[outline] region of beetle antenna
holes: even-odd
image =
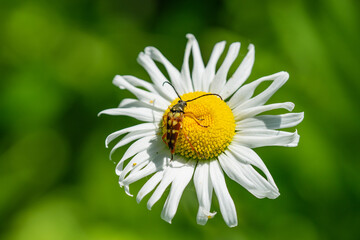
[[[209,94],[205,94],[190,100],[185,101],[188,102],[196,100],[202,97],[213,95],[217,96],[222,100],[223,100],[221,96],[218,94],[213,93]]]
[[[163,87],[165,83],[166,83],[170,85],[174,90],[177,95],[182,102],[182,99],[175,88],[169,81],[165,81],[165,82],[164,81],[162,85]]]

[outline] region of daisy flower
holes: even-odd
[[[111,150],[110,157],[115,150],[132,142],[116,166],[116,173],[119,177],[119,183],[131,197],[129,185],[143,178],[149,178],[135,197],[138,203],[152,191],[152,194],[147,203],[148,210],[159,200],[170,185],[170,189],[161,214],[162,219],[170,223],[176,213],[181,196],[188,183],[193,179],[199,206],[197,216],[197,223],[203,225],[217,213],[211,211],[213,190],[216,195],[224,221],[230,227],[237,226],[237,215],[234,203],[227,188],[224,173],[231,179],[241,185],[257,198],[268,198],[273,199],[279,197],[279,191],[269,171],[261,159],[252,149],[265,146],[277,146],[296,147],[300,138],[296,131],[292,133],[277,130],[297,126],[303,119],[303,113],[287,113],[279,115],[262,115],[267,111],[278,109],[293,110],[294,104],[289,102],[266,104],[270,97],[289,79],[288,72],[281,72],[260,78],[244,85],[251,72],[254,61],[255,47],[250,43],[246,56],[231,77],[227,79],[229,69],[237,57],[240,49],[240,42],[231,43],[221,67],[216,70],[217,63],[225,47],[225,41],[215,44],[207,65],[203,63],[198,43],[193,35],[189,34],[181,70],[177,70],[155,47],[147,47],[139,55],[137,61],[143,66],[150,76],[152,83],[127,75],[115,76],[113,84],[132,93],[136,98],[124,98],[118,107],[102,111],[101,114],[128,116],[144,122],[112,133],[106,139],[106,145],[123,135]],[[262,92],[257,95],[253,93],[259,85],[266,81],[270,82],[269,86]],[[162,64],[167,72],[168,78],[157,67],[156,62]],[[192,73],[190,71],[189,60],[191,54],[193,59]]]

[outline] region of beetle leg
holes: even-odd
[[[186,112],[185,114],[184,112],[184,117],[189,117],[193,119],[199,126],[207,128],[208,127],[210,126],[206,126],[199,123],[199,121],[201,121],[205,119],[201,119],[195,118],[197,117],[193,114],[195,113],[190,112]]]
[[[168,143],[165,138],[166,138],[167,133],[165,133],[164,135],[163,133],[162,139],[167,146],[168,144]]]

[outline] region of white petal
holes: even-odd
[[[242,84],[246,81],[250,74],[254,63],[255,57],[255,49],[253,44],[250,44],[248,48],[248,52],[247,54],[240,65],[232,76],[226,83],[225,87],[222,90],[220,94],[224,99],[226,99],[232,95]]]
[[[187,162],[188,160],[183,157],[179,155],[174,155],[174,159],[169,162],[169,166],[173,168],[180,168],[184,166]],[[168,149],[167,150],[168,152]]]
[[[130,108],[116,108],[108,109],[101,111],[98,115],[104,114],[111,115],[122,115],[129,116],[141,121],[148,122],[159,122],[162,118],[162,113],[147,107],[132,107]]]
[[[240,88],[229,100],[228,105],[232,108],[239,108],[243,109],[263,105],[288,79],[290,75],[286,72],[280,72],[275,74],[263,77],[248,84]],[[261,93],[254,97],[255,98],[250,99],[254,93],[255,89],[264,81],[273,81],[271,85],[265,90]]]
[[[236,123],[236,130],[242,130],[251,128],[270,129],[277,129],[288,128],[293,127],[297,125],[302,121],[304,117],[304,113],[302,112],[300,113],[290,113],[279,115],[262,115],[252,118],[250,118],[244,119]]]
[[[139,172],[145,168],[149,165],[149,161],[145,161],[138,165],[133,169],[129,175],[134,176],[135,176],[137,172]],[[125,193],[130,196],[132,197],[134,196],[130,193],[129,184],[124,185],[123,183],[124,179],[120,176],[119,177],[119,183],[120,187],[124,187]],[[134,181],[134,182],[142,178],[147,176],[143,171],[143,175]],[[153,173],[149,173],[148,175],[152,174]]]
[[[256,96],[248,100],[242,104],[243,109],[258,106],[265,104],[274,93],[281,87],[285,84],[289,77],[289,74],[286,72],[280,72],[269,76],[268,77],[268,78],[272,78],[274,80],[273,81],[269,87],[265,90]],[[266,79],[267,77],[264,77],[263,79]]]
[[[124,180],[121,178],[119,178],[119,182],[120,186],[124,186],[125,193],[130,196],[132,197],[133,196],[130,192],[130,190],[129,185],[139,180],[156,172],[157,168],[156,164],[153,162],[149,162],[145,167],[138,171],[131,172]]]
[[[263,177],[250,165],[242,165],[243,171],[244,169],[244,174],[255,184],[255,188],[253,189],[246,189],[258,198],[262,198],[266,197],[270,199],[274,199],[278,197],[280,194],[277,188],[276,188],[272,185]]]
[[[148,162],[150,158],[151,157],[149,153],[145,150],[146,151],[142,151],[136,154],[121,172],[118,173],[121,173],[117,175],[119,175],[119,180],[120,182],[124,180],[127,174],[135,169],[137,169],[141,168],[142,164]]]
[[[160,199],[166,189],[171,183],[179,172],[179,168],[177,168],[167,167],[165,170],[164,175],[160,183],[156,189],[153,194],[148,201],[147,206],[148,209],[151,210],[152,206]]]
[[[159,95],[154,93],[143,90],[135,87],[124,79],[122,76],[116,75],[113,81],[114,85],[125,88],[135,95],[139,100],[145,103],[153,105],[158,108],[163,110],[167,109],[169,105],[169,101],[166,100]]]
[[[163,75],[154,62],[147,54],[141,52],[138,57],[137,59],[139,64],[143,66],[144,68],[148,73],[155,86],[156,91],[163,97],[169,101],[171,101],[176,98],[176,93],[172,90],[171,86],[166,85],[162,86],[164,82],[168,81],[164,75]]]
[[[123,169],[123,166],[122,168],[124,161],[125,161],[136,154],[149,148],[153,143],[156,136],[150,136],[148,137],[142,138],[136,141],[128,148],[119,162],[116,168],[116,174],[119,175]]]
[[[238,133],[234,136],[233,141],[247,147],[252,148],[267,146],[277,146],[292,147],[296,147],[298,144],[300,136],[296,132],[292,133],[281,131],[262,129],[246,129]]]
[[[213,217],[216,213],[210,213],[212,195],[213,187],[210,178],[209,167],[209,163],[204,161],[200,161],[197,165],[195,172],[193,182],[194,180],[194,185],[196,190],[197,196],[199,203],[199,207],[197,215],[197,223],[201,225],[205,225],[207,223],[208,219]]]
[[[139,204],[142,199],[156,187],[163,177],[163,171],[158,171],[160,172],[156,172],[143,186],[140,190],[137,195],[137,196],[136,200]]]
[[[240,163],[235,161],[235,159],[228,156],[229,154],[222,153],[222,154],[218,156],[218,159],[220,164],[222,168],[228,176],[230,178],[238,183],[242,186],[247,189],[254,189],[255,187],[254,183],[252,183],[251,179],[249,179],[244,172]],[[245,165],[247,164],[242,164]]]
[[[193,42],[192,39],[188,39],[187,45],[186,45],[183,63],[181,71],[181,75],[183,82],[182,82],[185,92],[193,92],[193,87],[190,75],[189,64],[189,60],[190,54],[192,47]]]
[[[121,108],[139,107],[144,107],[145,105],[144,103],[139,101],[140,100],[128,98],[123,98],[125,99],[122,99],[118,107]]]
[[[137,87],[141,87],[149,91],[150,92],[155,94],[159,94],[155,88],[154,85],[146,81],[130,75],[123,75],[122,77],[129,83],[134,86]],[[122,87],[120,86],[119,86],[120,88]]]
[[[123,184],[124,186],[128,185],[127,186],[155,172],[160,171],[161,171],[164,166],[164,159],[160,159],[157,161],[151,161],[143,168],[139,171],[132,173],[131,173],[119,184]]]
[[[240,44],[239,42],[235,42],[230,45],[227,55],[223,63],[216,74],[214,79],[210,87],[210,92],[215,93],[220,93],[223,88],[224,88],[226,81],[228,72],[231,66],[235,60],[239,52],[240,48]]]
[[[193,65],[192,78],[194,89],[194,91],[201,91],[202,89],[202,81],[201,83],[203,73],[205,68],[204,65],[201,55],[199,45],[195,37],[191,34],[188,34],[186,35],[190,42],[191,41],[192,41],[192,45]]]
[[[278,103],[261,106],[254,107],[245,109],[237,109],[239,108],[232,109],[232,111],[234,115],[236,121],[238,122],[241,120],[248,118],[253,117],[264,112],[277,109],[281,109],[281,108],[285,109],[289,111],[292,111],[295,105],[293,103],[289,102],[284,102],[286,103]]]
[[[229,193],[226,185],[224,176],[222,171],[217,160],[214,160],[210,161],[210,176],[214,189],[215,192],[219,202],[221,212],[225,222],[229,227],[233,227],[237,226],[237,215],[234,203]]]
[[[202,78],[202,90],[206,92],[209,92],[210,88],[210,86],[214,78],[216,70],[216,65],[219,58],[224,50],[225,46],[225,41],[224,41],[217,43],[214,47],[208,63],[204,71]]]
[[[137,100],[139,99],[134,99],[124,98],[120,103],[118,107],[121,108],[148,108],[158,113],[156,114],[158,115],[162,115],[164,112],[164,110],[160,108],[155,107],[153,103],[149,102],[147,103]],[[170,101],[169,104],[170,106]]]
[[[133,169],[129,169],[131,170],[129,174],[127,175],[129,176],[134,174],[140,171],[141,170],[142,170],[153,160],[146,159],[148,160],[143,161],[142,160],[139,164],[135,165]],[[119,180],[123,181],[125,178],[125,176],[122,180],[121,177],[123,176],[119,176]],[[126,170],[124,168],[124,171],[122,173]]]
[[[108,147],[108,145],[111,141],[125,133],[136,131],[151,131],[157,129],[157,125],[153,123],[142,123],[144,124],[139,124],[134,126],[122,129],[118,131],[112,133],[106,138],[105,143],[106,147]]]
[[[270,173],[264,163],[258,155],[251,149],[247,147],[242,146],[233,142],[228,146],[228,148],[230,152],[235,158],[237,160],[245,164],[250,164],[258,168],[262,171],[263,171],[266,176],[268,181],[277,189],[276,185]]]
[[[258,173],[252,166],[248,164],[244,164],[243,162],[239,161],[228,151],[226,154],[222,154],[219,159],[221,166],[229,177],[241,185],[255,196],[258,198],[262,198],[267,197],[271,199],[275,198],[279,195],[277,187],[269,182]]]
[[[124,186],[125,193],[129,196],[132,197],[134,196],[130,193],[129,186],[128,185]],[[122,187],[123,186],[120,182],[120,186]]]
[[[162,219],[170,223],[171,223],[172,218],[174,217],[177,210],[180,199],[185,188],[188,184],[192,177],[196,163],[196,161],[191,161],[190,159],[184,166],[179,169],[179,172],[172,183],[169,195],[168,196],[164,205],[161,215]]]
[[[156,131],[154,130],[148,130],[146,131],[136,131],[129,133],[122,138],[112,149],[110,153],[110,159],[115,150],[127,144],[140,138],[150,137],[152,138],[156,136]]]
[[[157,61],[163,64],[167,71],[172,82],[172,83],[180,95],[184,94],[185,93],[180,72],[163,56],[159,50],[153,47],[148,47],[146,48],[145,49],[145,53],[150,56],[153,60]]]

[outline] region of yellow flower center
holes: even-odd
[[[221,154],[229,144],[235,134],[235,122],[233,114],[231,110],[226,103],[217,96],[213,95],[208,95],[187,103],[184,109],[184,113],[178,134],[175,144],[175,155],[177,154],[187,158],[204,160],[214,158]],[[181,96],[184,101],[190,100],[208,93],[204,92],[193,92],[191,93],[187,93]],[[163,135],[173,131],[171,130],[177,130],[174,124],[170,125],[164,122],[162,131]],[[164,118],[166,121],[171,108],[180,100],[177,97],[171,104],[164,114]],[[163,139],[166,141],[170,141],[175,139]]]

